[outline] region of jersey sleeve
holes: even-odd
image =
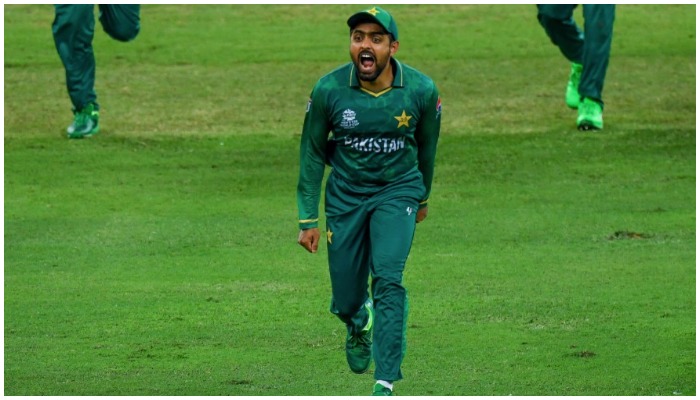
[[[297,200],[299,223],[300,229],[307,229],[317,227],[319,219],[319,206],[321,194],[321,187],[324,174],[328,136],[330,129],[330,125],[325,108],[325,101],[322,95],[322,91],[317,84],[312,91],[307,108],[302,131],[300,147],[300,168],[297,189]]]
[[[438,138],[440,130],[442,106],[437,87],[433,84],[425,104],[426,108],[418,125],[415,136],[418,148],[418,167],[423,176],[426,193],[420,204],[420,208],[424,208],[427,204],[431,192]]]

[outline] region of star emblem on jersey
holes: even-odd
[[[375,8],[377,7],[373,7],[373,8],[366,11],[368,13],[374,16],[375,16],[380,12]]]
[[[393,117],[398,121],[398,125],[397,128],[404,126],[408,128],[409,127],[409,120],[413,117],[406,115],[405,109],[404,111],[403,109],[402,115]]]
[[[327,242],[330,244],[332,244],[332,240],[333,232],[329,230],[326,232],[327,238]]]

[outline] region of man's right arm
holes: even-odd
[[[321,194],[321,186],[324,173],[328,135],[330,131],[330,126],[325,109],[325,102],[318,83],[311,94],[304,121],[300,147],[300,169],[297,190],[297,199],[299,222],[299,227],[303,230],[318,227],[319,213],[319,206]]]
[[[317,252],[319,242],[320,238],[320,232],[318,228],[301,229],[299,233],[298,240],[298,244],[305,248],[308,252],[315,253]]]

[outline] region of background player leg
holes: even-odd
[[[583,33],[576,24],[573,18],[573,12],[576,6],[574,5],[538,5],[538,20],[553,44],[557,46],[561,52],[571,63],[571,69],[565,93],[565,101],[567,106],[573,109],[577,109],[580,103],[579,84],[583,68],[582,64],[584,40]]]
[[[96,110],[99,109],[96,100],[96,94],[94,90],[95,74],[95,60],[92,45],[94,33],[94,5],[55,5],[55,17],[52,27],[53,36],[56,48],[65,68],[66,82],[67,87],[74,111],[79,111],[89,104],[94,104]]]
[[[570,62],[582,63],[584,39],[583,34],[573,19],[573,11],[577,5],[553,5],[538,5],[538,19],[552,43],[558,47],[562,53]]]
[[[137,36],[140,30],[140,5],[122,5],[118,4],[110,5],[103,5],[99,5],[100,14],[99,18],[105,32],[115,39],[124,42],[132,40]]]
[[[580,96],[589,98],[603,104],[602,93],[609,60],[611,46],[615,9],[615,5],[583,5],[585,38],[583,50],[583,72],[579,88]]]

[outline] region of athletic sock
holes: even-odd
[[[390,382],[389,382],[382,380],[377,380],[377,383],[393,391],[393,384]]]

